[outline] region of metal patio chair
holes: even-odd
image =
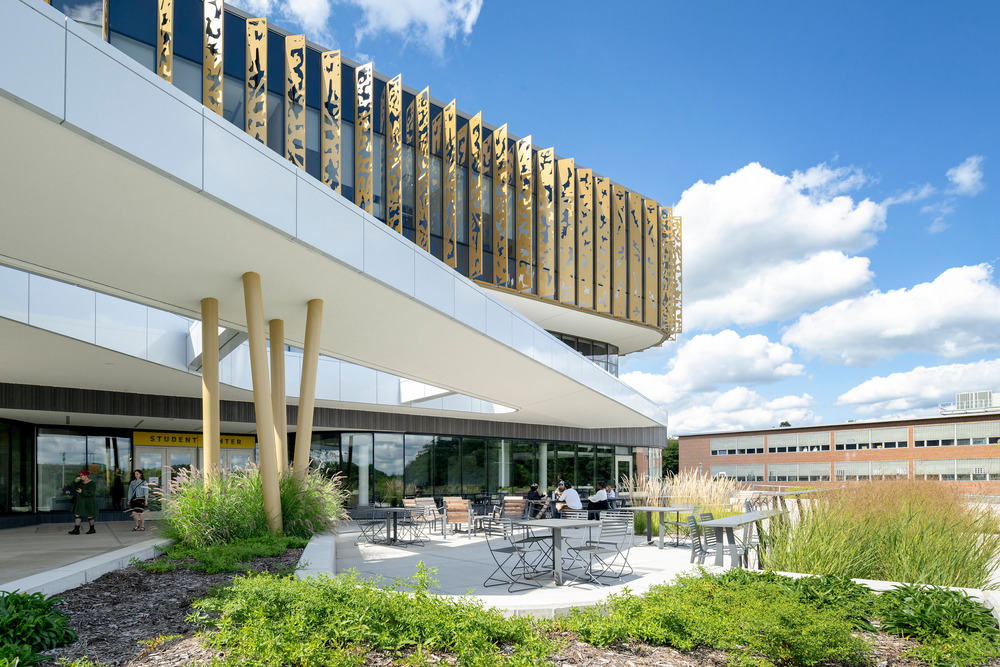
[[[632,544],[631,517],[610,517],[606,518],[602,517],[598,537],[579,546],[570,546],[569,549],[574,552],[581,561],[586,556],[587,563],[583,573],[589,581],[601,584],[604,577],[609,577],[620,580],[625,576],[625,569],[630,575],[634,572],[628,560],[628,555]]]
[[[538,565],[544,560],[544,550],[538,542],[525,539],[518,535],[509,519],[487,516],[483,518],[484,531],[491,555],[496,565],[495,569],[484,581],[483,587],[507,586],[508,592],[512,593],[541,587],[540,583],[531,577],[539,573]]]

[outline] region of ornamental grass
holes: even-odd
[[[1000,521],[988,506],[970,502],[954,487],[940,483],[912,480],[857,483],[811,498],[804,506],[801,515],[794,521],[772,521],[766,538],[765,567],[779,571],[832,575],[856,578],[987,589],[998,588],[991,576],[1000,559]]]

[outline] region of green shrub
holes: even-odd
[[[672,585],[653,586],[643,597],[627,592],[610,596],[608,602],[597,607],[577,611],[570,618],[560,622],[567,629],[578,632],[585,641],[602,646],[632,638],[654,644],[668,645],[687,652],[701,646],[725,650],[732,664],[776,665],[812,665],[827,661],[840,661],[847,664],[865,664],[869,650],[867,644],[853,635],[852,621],[835,607],[821,608],[803,602],[792,586],[774,576],[739,578],[738,574],[721,579],[708,575],[683,575]]]
[[[251,466],[246,469],[229,473],[207,488],[199,471],[180,470],[172,480],[169,496],[161,499],[166,523],[164,535],[189,546],[205,546],[217,543],[226,543],[268,536],[267,518],[264,509],[262,483],[259,467]],[[338,478],[328,478],[311,469],[302,480],[288,474],[279,480],[284,532],[288,535],[307,538],[314,534],[325,532],[346,516],[342,505],[345,495]]]
[[[766,537],[765,565],[775,570],[935,585],[977,588],[994,588],[991,578],[994,563],[1000,558],[1000,520],[992,513],[970,505],[952,486],[922,481],[879,482],[853,485],[811,498],[796,521],[772,521]]]
[[[58,597],[46,597],[40,593],[29,594],[16,592],[0,592],[0,665],[4,661],[11,665],[31,666],[45,660],[39,653],[46,650],[75,641],[77,636],[68,624],[69,619],[54,608],[64,600]]]
[[[882,630],[918,640],[921,644],[910,654],[930,664],[955,667],[976,665],[1000,655],[1000,630],[991,612],[964,592],[933,587],[929,588],[912,585],[905,585],[880,594],[878,604]]]
[[[232,586],[194,604],[198,620],[211,622],[218,630],[207,636],[207,642],[226,651],[228,665],[363,665],[368,650],[375,649],[418,655],[427,650],[445,650],[454,654],[459,664],[480,667],[528,667],[545,662],[553,647],[529,618],[508,618],[470,598],[454,599],[427,594],[432,574],[421,565],[413,581],[397,582],[395,590],[386,590],[384,580],[362,580],[354,573],[305,581],[269,575],[253,575],[235,580]]]

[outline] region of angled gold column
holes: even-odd
[[[373,208],[373,139],[372,134],[373,112],[373,63],[357,66],[355,72],[356,78],[355,149],[355,204],[371,215]]]
[[[205,298],[201,300],[202,368],[202,391],[204,479],[206,486],[210,486],[220,475],[220,439],[219,366],[218,301],[214,298]]]
[[[243,274],[244,292],[250,350],[251,370],[264,502],[269,531],[273,534],[281,534],[282,522],[271,395],[268,367],[265,322],[263,310],[260,276],[252,271]]]
[[[476,280],[481,280],[484,273],[483,233],[482,229],[483,217],[483,190],[485,186],[485,176],[488,168],[485,163],[487,156],[484,149],[482,138],[482,112],[478,112],[467,124],[469,135],[469,173],[471,185],[469,200],[469,277]]]
[[[659,235],[658,204],[654,200],[644,199],[643,204],[643,223],[645,235],[644,262],[644,276],[645,299],[644,323],[651,326],[659,326],[658,318],[659,310]]]
[[[576,194],[576,172],[574,159],[563,159],[556,162],[558,263],[558,298],[561,303],[576,304],[577,271]]]
[[[271,402],[274,424],[276,465],[279,475],[287,474],[288,465],[287,460],[288,442],[286,386],[285,388],[284,323],[279,319],[274,319],[269,321],[270,355]]]
[[[532,189],[533,183],[533,159],[531,134],[517,142],[516,151],[517,184],[516,195],[516,236],[517,264],[516,291],[531,293],[534,287],[533,260],[533,233],[532,224],[534,197]]]
[[[458,157],[457,134],[456,101],[454,99],[445,106],[442,114],[443,122],[443,144],[442,148],[443,162],[444,197],[443,206],[443,261],[452,268],[456,268],[458,263],[457,250],[457,224],[458,220],[457,203],[457,167]]]
[[[508,217],[509,173],[507,144],[508,140],[508,126],[505,124],[493,132],[493,235],[494,271],[494,284],[501,286],[507,286],[509,279],[508,250],[508,240],[510,232],[507,223]]]
[[[644,267],[643,262],[644,236],[642,196],[637,193],[629,192],[628,197],[628,273],[628,319],[637,322],[643,322],[644,291],[643,286]]]
[[[555,149],[550,147],[537,152],[536,220],[537,278],[537,295],[547,299],[556,299],[556,247],[555,186]]]
[[[312,299],[308,303],[299,398],[293,473],[301,479],[305,474],[309,464],[311,439],[312,435],[316,380],[318,367],[319,345],[322,324],[323,304],[322,299]]]
[[[306,74],[305,51],[305,35],[287,35],[285,39],[285,140],[284,145],[285,157],[296,166],[304,170],[306,166],[306,123],[305,110],[306,100],[305,96]]]
[[[168,82],[172,82],[174,45],[173,30],[174,23],[173,0],[158,0],[157,19],[157,36],[156,71],[159,76]]]
[[[611,248],[612,228],[611,183],[605,178],[594,174],[594,223],[595,227],[594,238],[595,276],[594,274],[595,311],[603,313],[611,313],[612,300],[611,295],[613,257]]]
[[[611,243],[613,264],[612,271],[612,314],[616,317],[625,319],[628,315],[628,193],[622,186],[612,185],[612,226]]]
[[[342,161],[341,131],[342,109],[341,99],[342,83],[341,51],[329,51],[321,53],[321,123],[322,127],[321,140],[322,166],[321,164],[322,182],[340,194],[342,181],[341,169]]]
[[[577,304],[583,308],[594,309],[594,217],[593,213],[594,203],[593,172],[589,169],[575,169],[576,189],[576,233],[577,277]]]
[[[223,100],[224,74],[223,65],[223,50],[224,0],[204,0],[202,25],[203,29],[203,104],[211,110],[220,115],[224,113]]]
[[[246,132],[265,145],[267,142],[267,18],[247,19],[246,21]]]
[[[397,233],[403,234],[402,190],[403,166],[403,120],[402,99],[403,95],[401,74],[388,81],[386,88],[386,107],[383,113],[386,120],[385,135],[386,149],[386,162],[384,170],[386,181],[386,224]]]
[[[415,236],[417,245],[426,251],[430,252],[430,115],[429,88],[426,88],[416,96],[416,132],[417,136],[415,160],[416,164],[415,224]]]

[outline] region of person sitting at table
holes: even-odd
[[[606,484],[607,499],[609,504],[609,509],[617,509],[617,505],[616,494],[613,486],[609,484]]]
[[[606,483],[600,480],[596,485],[597,491],[589,497],[589,502],[588,511],[598,511],[610,509],[606,488]]]
[[[539,492],[539,484],[533,483],[525,496],[526,502],[524,514],[524,519],[541,514],[544,507],[543,497]]]
[[[554,503],[553,512],[553,517],[558,518],[561,511],[566,509],[579,510],[583,509],[581,500],[577,491],[567,482],[560,482],[557,492],[558,500]]]

